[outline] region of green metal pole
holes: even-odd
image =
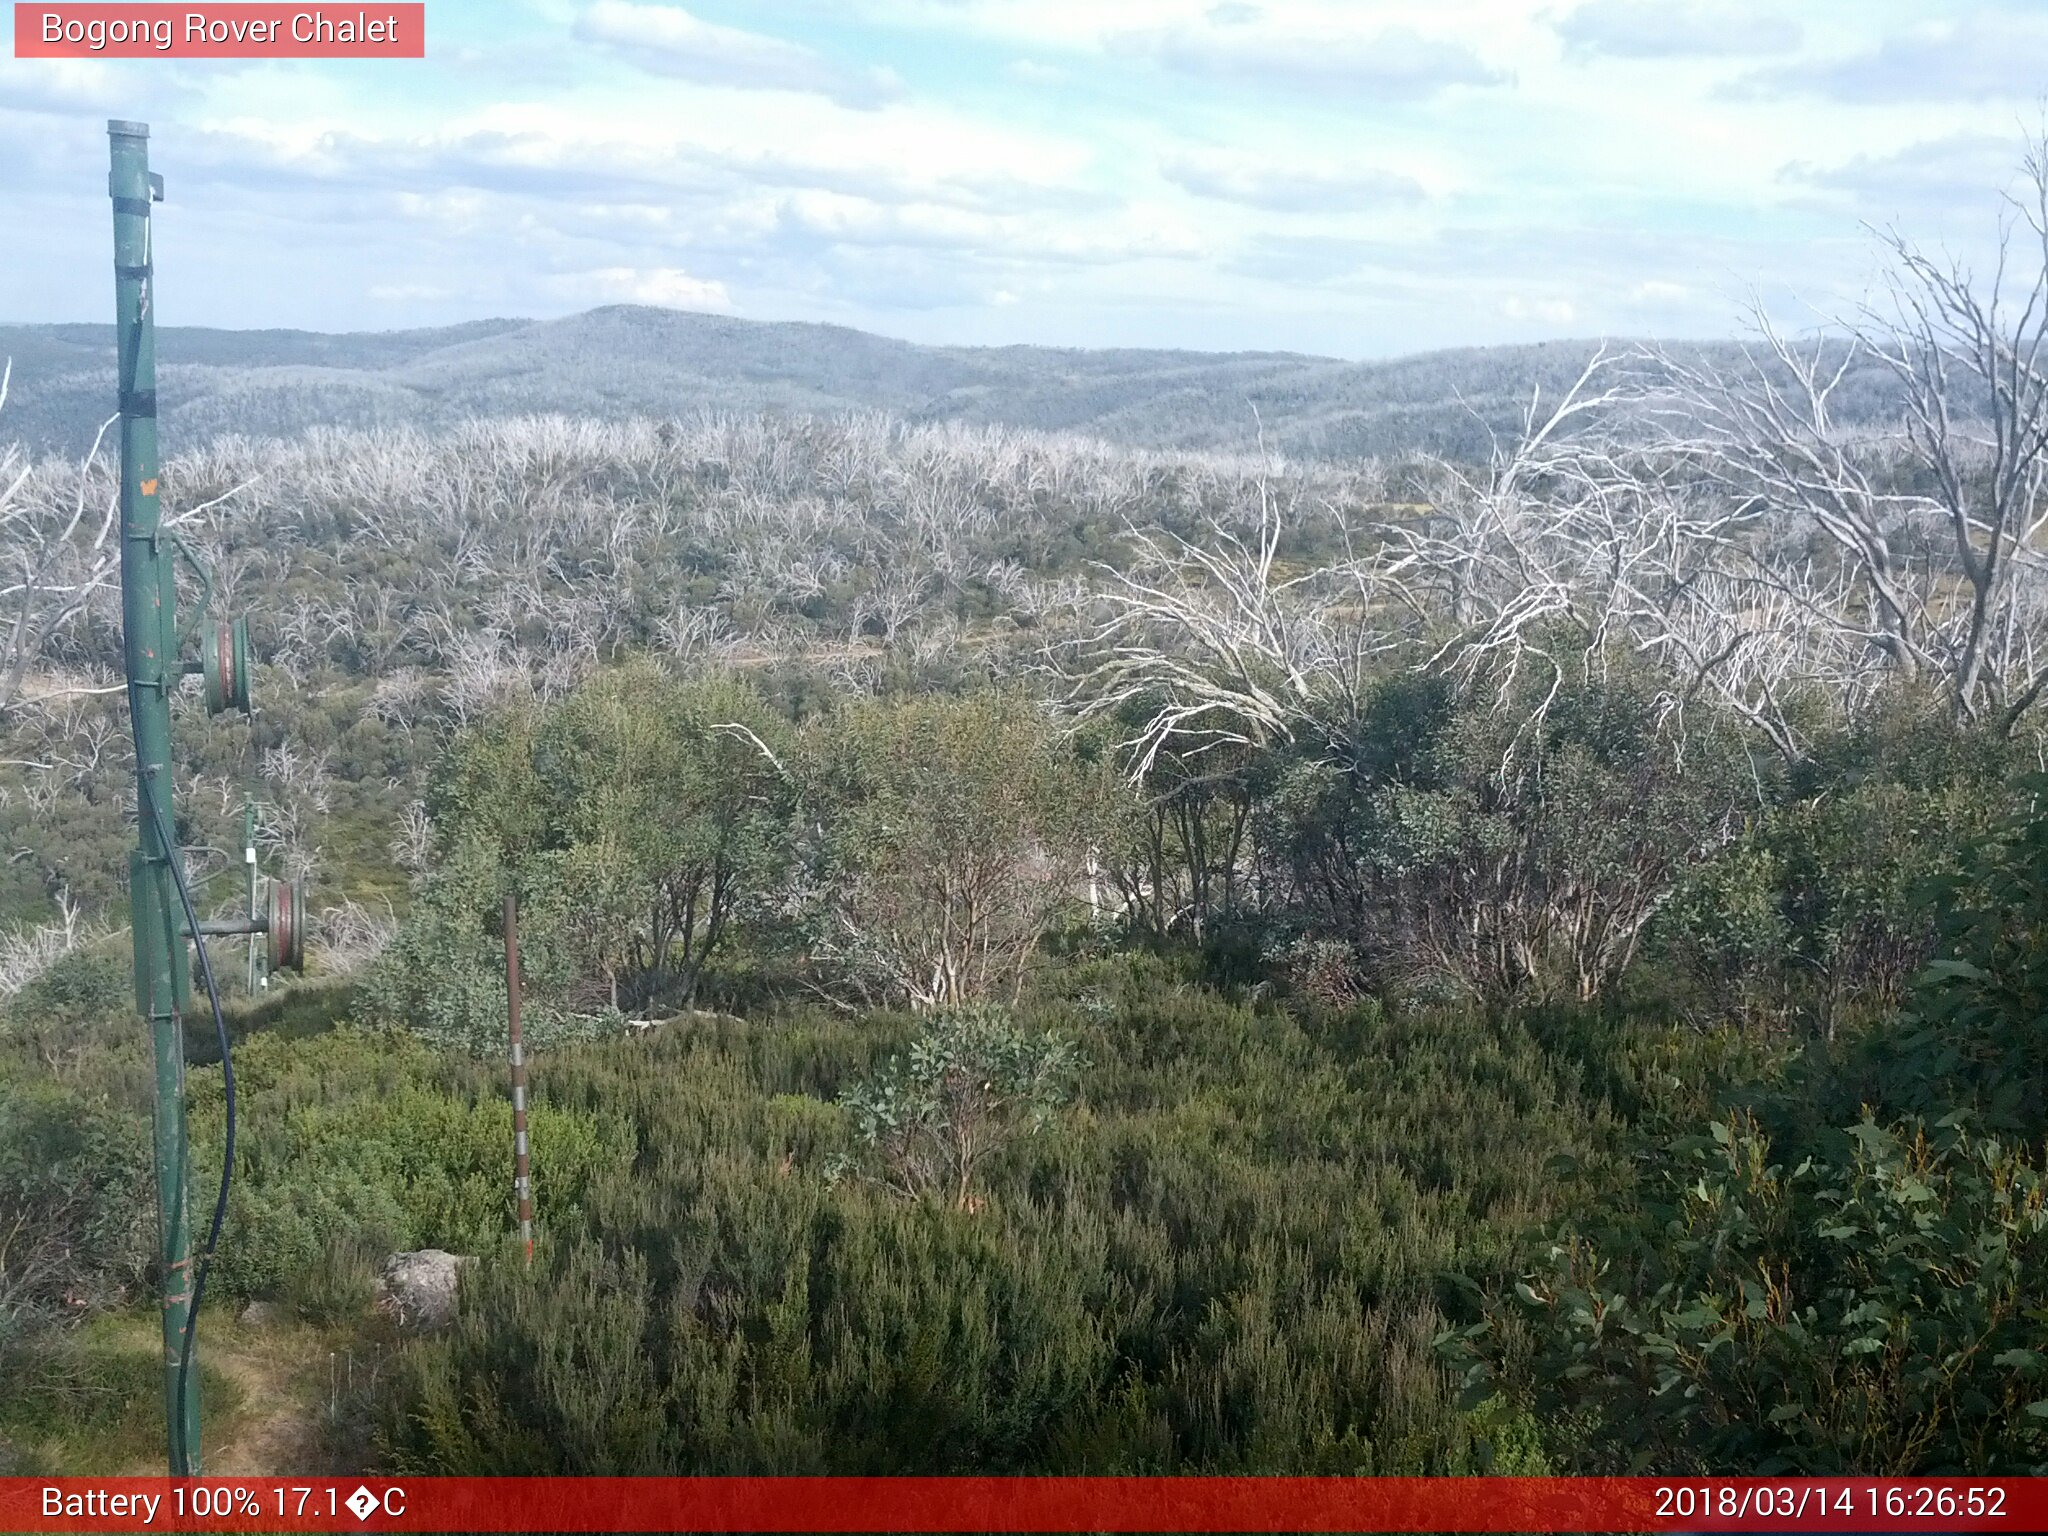
[[[166,844],[158,826],[173,829],[170,696],[180,676],[175,623],[173,561],[160,539],[155,379],[151,201],[161,190],[148,171],[146,124],[113,121],[109,123],[117,298],[118,378],[122,452],[120,502],[124,650],[138,774],[139,848],[131,858],[131,899],[138,1008],[150,1025],[155,1055],[154,1155],[157,1176],[166,1416],[171,1476],[197,1476],[200,1470],[197,1363],[180,1383],[180,1359],[190,1321],[192,1263],[187,1186],[188,1151],[179,971],[185,937],[173,914],[171,861],[179,852]]]

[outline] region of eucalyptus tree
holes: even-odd
[[[1089,854],[1117,812],[1118,796],[1105,765],[1088,761],[1027,695],[990,691],[979,695],[855,703],[810,729],[800,743],[796,768],[812,845],[807,898],[814,956],[831,963],[842,981],[879,999],[904,1000],[920,1010],[1019,996],[1040,943],[1063,909],[1083,901]]]
[[[770,741],[780,730],[757,691],[740,679],[713,674],[681,682],[649,664],[598,673],[548,713],[537,740],[536,763],[547,821],[548,863],[560,879],[562,922],[578,935],[578,948],[601,968],[614,1006],[622,974],[689,1003],[744,905],[765,899],[785,860],[790,790]]]

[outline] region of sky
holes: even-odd
[[[104,120],[145,119],[168,194],[155,226],[162,323],[380,331],[638,302],[768,320],[826,321],[923,342],[1285,350],[1355,358],[1557,337],[1734,335],[1751,296],[1796,325],[1853,307],[1880,272],[1872,226],[1985,261],[2048,87],[2048,6],[2023,0],[810,0],[429,0],[427,58],[417,61],[19,60],[0,52],[0,321],[107,320],[112,309]]]

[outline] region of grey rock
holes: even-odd
[[[377,1288],[377,1303],[403,1326],[422,1329],[435,1329],[447,1326],[456,1316],[461,1270],[475,1258],[434,1249],[395,1253],[386,1261]]]
[[[277,1302],[258,1300],[249,1303],[239,1315],[240,1323],[250,1327],[266,1327],[285,1321],[286,1311]]]

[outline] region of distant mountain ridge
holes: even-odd
[[[951,420],[1083,433],[1142,448],[1244,450],[1259,442],[1300,458],[1341,458],[1422,450],[1461,454],[1484,451],[1489,430],[1512,430],[1535,388],[1552,395],[1575,379],[1596,344],[1579,340],[1443,351],[1366,364],[1282,352],[1218,353],[1167,350],[931,347],[829,325],[759,321],[617,305],[551,321],[485,320],[436,329],[342,334],[165,327],[158,332],[159,390],[165,445],[170,452],[227,433],[291,436],[313,426],[446,425],[469,417],[548,412],[604,417],[684,415],[701,409],[813,414],[879,411],[913,421]],[[0,441],[21,440],[37,451],[82,452],[114,398],[111,325],[0,325],[0,358],[13,358],[13,387],[0,422]]]

